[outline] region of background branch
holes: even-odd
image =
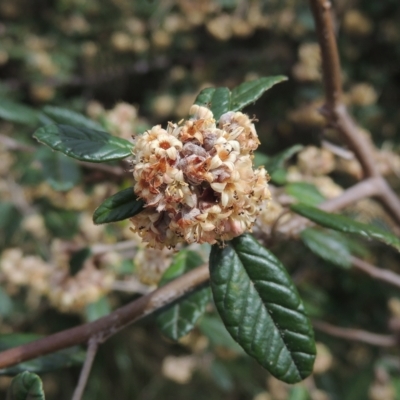
[[[332,336],[342,338],[348,340],[366,343],[367,344],[383,347],[391,347],[397,345],[397,341],[395,336],[389,335],[385,335],[377,334],[362,330],[357,329],[345,328],[338,327],[325,322],[319,321],[313,321],[313,327],[318,330],[322,332],[326,333]]]
[[[57,333],[21,346],[10,349],[0,353],[0,369],[4,368],[69,347],[87,342],[93,337],[100,337],[102,343],[128,325],[166,306],[181,297],[206,283],[209,278],[208,264],[205,264],[185,274],[171,282],[148,294],[114,311],[108,315],[95,321]]]
[[[340,61],[333,24],[330,1],[326,0],[310,0],[311,8],[315,22],[317,35],[321,51],[323,76],[325,91],[326,102],[322,112],[330,125],[336,128],[356,156],[362,167],[365,177],[375,177],[379,178],[379,184],[381,191],[377,196],[380,201],[389,213],[391,214],[398,224],[400,224],[400,200],[381,175],[375,161],[374,150],[371,144],[364,137],[351,117],[342,101],[342,86]]]

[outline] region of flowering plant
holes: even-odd
[[[278,378],[286,382],[293,383],[303,379],[311,373],[315,354],[313,331],[297,291],[285,269],[276,257],[249,234],[260,212],[266,212],[271,195],[268,186],[269,177],[264,167],[254,168],[254,152],[260,144],[253,120],[239,110],[254,101],[274,85],[285,79],[280,75],[244,83],[231,91],[227,88],[209,88],[202,91],[191,108],[189,119],[169,124],[165,130],[158,125],[135,137],[133,143],[87,127],[73,127],[66,125],[48,125],[35,132],[36,139],[65,154],[83,161],[100,162],[131,157],[131,168],[134,180],[133,186],[114,195],[97,208],[94,214],[94,223],[111,222],[130,218],[134,230],[151,249],[174,248],[182,254],[185,266],[178,274],[166,272],[167,277],[162,283],[199,265],[198,259],[194,259],[183,247],[195,243],[212,245],[209,262],[211,287],[216,308],[232,337],[256,360]],[[159,325],[166,335],[176,340],[189,332],[205,309],[208,302],[208,291],[203,289],[180,301],[173,313],[167,311],[159,317]]]

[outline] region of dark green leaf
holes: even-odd
[[[321,204],[325,199],[325,198],[314,185],[309,183],[303,182],[295,182],[293,183],[289,183],[285,188],[286,192],[291,196],[295,198],[302,203],[308,205],[315,206]]]
[[[164,335],[173,340],[177,340],[191,331],[199,318],[205,311],[206,307],[210,300],[209,288],[207,287],[199,290],[180,300],[163,312],[157,318],[157,325]],[[175,258],[172,264],[165,272],[160,282],[160,286],[203,264],[203,260],[196,252],[184,250],[181,250]]]
[[[217,309],[228,330],[234,339],[242,346],[247,353],[253,357],[274,376],[288,383],[295,383],[307,377],[312,371],[315,354],[315,345],[312,329],[297,291],[286,270],[275,256],[263,247],[250,235],[246,234],[234,239],[222,248],[217,245],[213,246],[210,257],[210,279],[212,291]]]
[[[72,255],[69,262],[69,266],[70,274],[73,276],[77,274],[82,268],[85,262],[91,254],[91,249],[88,247],[86,247],[82,249],[77,251],[73,254]]]
[[[46,228],[50,231],[52,235],[68,239],[72,238],[76,234],[78,227],[78,222],[79,214],[74,211],[58,209],[56,210],[50,210],[44,213],[44,217]]]
[[[264,77],[251,81],[243,83],[233,89],[231,95],[231,101],[230,110],[235,111],[240,110],[252,103],[256,101],[264,92],[268,90],[273,86],[288,79],[284,76],[272,76],[270,77]]]
[[[52,371],[58,369],[65,368],[82,364],[85,359],[85,351],[76,346],[70,348],[58,351],[54,353],[31,360],[23,362],[14,366],[0,370],[0,375],[14,375],[23,371],[28,371],[38,373]],[[44,336],[33,334],[20,334],[6,334],[0,335],[0,351],[19,346],[26,343],[42,338]]]
[[[25,371],[16,376],[11,382],[11,384],[7,392],[7,396],[6,400],[44,400],[45,396],[43,390],[43,386],[41,380],[39,376],[31,372]]]
[[[85,311],[86,317],[87,322],[91,322],[109,314],[111,311],[111,306],[109,301],[107,297],[104,296],[97,300],[96,302],[88,304]]]
[[[351,254],[346,242],[346,239],[336,232],[330,231],[322,231],[318,229],[309,228],[302,231],[300,235],[303,242],[310,250],[323,259],[341,267],[348,268],[351,266]]]
[[[14,102],[0,97],[0,118],[9,121],[19,123],[27,125],[39,125],[39,117],[40,113],[34,109],[19,103]]]
[[[328,213],[317,208],[302,204],[295,204],[290,207],[293,211],[303,216],[320,225],[328,228],[346,233],[351,233],[356,234],[365,238],[378,240],[395,248],[400,251],[400,242],[399,238],[387,231],[375,227],[375,226],[364,224],[341,215]]]
[[[59,124],[71,125],[73,126],[86,128],[96,130],[101,130],[103,129],[102,125],[94,121],[79,113],[63,108],[51,106],[45,106],[42,111],[52,119],[55,122]]]
[[[93,162],[102,162],[122,159],[128,157],[131,153],[133,145],[127,140],[113,136],[105,132],[81,127],[74,127],[66,125],[47,125],[37,130],[33,135],[38,141],[47,145],[53,149],[61,152],[73,158],[84,161]]]
[[[100,224],[119,221],[132,217],[142,211],[145,204],[143,200],[137,198],[132,188],[127,188],[106,199],[95,211],[93,217],[94,224]]]
[[[209,88],[202,90],[195,100],[195,104],[203,106],[208,106],[214,114],[214,118],[218,121],[221,115],[229,111],[237,111],[241,110],[246,106],[254,102],[267,90],[276,84],[287,79],[285,76],[275,76],[273,77],[263,77],[250,82],[245,82],[233,89],[231,93],[227,87]]]
[[[62,153],[52,151],[46,148],[41,148],[38,153],[38,157],[43,167],[42,169],[44,177],[52,188],[57,191],[68,191],[78,184],[81,178],[80,170],[76,163]]]
[[[203,90],[198,96],[195,101],[195,105],[196,104],[204,106],[208,106],[214,115],[214,119],[218,121],[221,115],[229,111],[230,111],[231,94],[228,88],[224,87],[220,87],[218,88],[208,88]]]

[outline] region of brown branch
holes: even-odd
[[[400,289],[400,275],[399,275],[392,271],[379,268],[363,260],[356,257],[351,257],[351,262],[353,267],[365,273],[374,279],[382,281],[387,283]]]
[[[94,337],[89,340],[87,352],[85,362],[82,368],[78,383],[73,395],[72,400],[81,400],[88,380],[99,345],[99,341],[97,337]]]
[[[313,326],[315,329],[328,334],[335,337],[342,338],[348,340],[360,342],[381,347],[392,347],[397,345],[397,341],[395,336],[391,335],[387,335],[377,334],[362,330],[349,328],[344,328],[338,327],[322,321],[317,321],[313,320]]]
[[[348,113],[346,108],[342,101],[342,92],[341,69],[340,62],[331,13],[331,3],[327,0],[310,0],[311,7],[316,26],[316,30],[321,51],[323,78],[325,90],[326,103],[322,111],[330,125],[336,128],[356,156],[362,167],[366,177],[377,177],[380,181],[381,192],[377,194],[379,200],[400,225],[400,201],[398,197],[389,186],[381,175],[376,164],[374,154],[374,148],[363,136],[356,124]]]
[[[69,347],[87,342],[93,337],[101,337],[102,342],[106,340],[130,324],[162,308],[207,282],[209,275],[208,265],[205,264],[189,272],[160,288],[116,310],[110,314],[93,322],[89,323],[60,332],[15,348],[10,349],[0,353],[0,369],[4,368]]]

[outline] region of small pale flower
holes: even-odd
[[[263,168],[253,170],[253,151],[258,147],[259,141],[253,122],[248,116],[240,112],[230,112],[223,114],[217,124],[209,108],[193,105],[190,111],[191,118],[178,124],[169,123],[166,131],[157,125],[144,134],[136,138],[133,153],[133,174],[135,181],[134,192],[147,203],[145,210],[132,218],[133,228],[150,247],[161,248],[166,247],[173,248],[180,242],[213,244],[219,241],[227,241],[251,229],[258,215],[270,197],[268,186],[268,175]]]

